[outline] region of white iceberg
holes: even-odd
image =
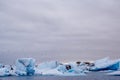
[[[16,67],[16,74],[19,75],[33,75],[35,71],[34,69],[35,63],[35,59],[31,58],[21,58],[16,60],[16,65],[15,63]]]

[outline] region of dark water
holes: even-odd
[[[24,76],[18,77],[14,76],[6,77],[1,77],[0,80],[120,80],[120,76],[110,76],[106,75],[103,73],[95,72],[91,72],[93,73],[90,73],[86,76]]]

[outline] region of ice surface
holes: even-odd
[[[5,68],[0,68],[0,76],[9,76],[10,74],[9,69]]]
[[[47,75],[60,75],[64,76],[75,75],[85,75],[85,69],[84,71],[83,66],[80,67],[79,65],[78,67],[76,63],[66,63],[68,64],[64,63],[60,63],[56,61],[49,61],[51,62],[47,62],[39,64],[38,67],[35,68],[35,72],[36,74]],[[71,68],[69,68],[67,70],[67,66]]]
[[[17,59],[16,62],[16,74],[21,75],[33,75],[35,71],[34,69],[35,63],[35,59],[31,58],[19,58],[21,59]]]
[[[49,69],[47,68],[52,69],[53,69],[57,67],[58,67],[59,63],[60,62],[55,61],[52,61],[48,62],[44,62],[38,65],[38,68],[41,69],[47,69],[45,68]]]
[[[38,65],[35,69],[35,74],[43,74],[41,75],[46,74],[47,76],[47,72],[49,75],[49,71],[51,71],[59,66],[60,63],[57,61],[50,61],[48,62],[44,62],[40,64],[38,64]],[[52,72],[51,74],[53,74]]]
[[[105,70],[118,70],[120,67],[120,60],[111,60],[107,57],[102,59],[101,59],[94,62],[95,66],[90,68],[90,70],[96,71]]]
[[[3,64],[0,64],[0,68],[4,67],[3,66]]]

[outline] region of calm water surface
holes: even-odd
[[[1,77],[0,80],[120,80],[120,76],[110,76],[103,74],[105,73],[96,72],[92,72],[94,73],[90,73],[86,76],[24,76],[18,77],[14,76],[6,77]]]

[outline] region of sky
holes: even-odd
[[[72,61],[85,61],[94,60],[109,56],[112,59],[120,58],[120,36],[119,38],[120,32],[120,0],[0,0],[0,63],[10,64],[14,63],[17,58],[27,57],[31,57],[35,58],[38,62],[42,62],[46,61],[55,60],[63,62]]]

